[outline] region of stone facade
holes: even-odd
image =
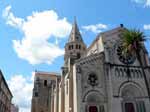
[[[13,104],[11,104],[11,112],[19,112],[19,110],[18,106],[17,106]]]
[[[13,96],[12,95],[11,91],[9,89],[5,79],[4,78],[4,77],[1,71],[0,72],[0,112],[11,112],[11,101]]]
[[[32,112],[150,112],[150,102],[147,91],[141,67],[138,60],[137,60],[136,56],[132,56],[126,59],[123,58],[120,54],[121,47],[120,44],[122,40],[121,36],[121,32],[126,29],[122,25],[114,29],[99,34],[90,46],[87,48],[82,38],[77,25],[76,20],[73,25],[72,30],[70,34],[69,39],[65,46],[64,65],[62,68],[62,72],[60,76],[55,75],[56,78],[55,83],[50,83],[51,90],[47,89],[45,91],[49,91],[48,94],[37,97],[39,98],[46,97],[42,100],[35,99],[33,96],[32,103]],[[140,52],[142,59],[143,64],[147,79],[150,86],[150,66],[146,50]],[[51,102],[49,107],[44,108],[47,110],[39,110],[40,106],[47,102],[47,100]],[[35,93],[36,89],[35,89],[38,83],[34,83],[34,87],[33,94]],[[45,77],[48,80],[51,76],[49,73],[49,78],[42,74],[41,73],[41,77]],[[43,90],[38,89],[38,93],[41,94],[44,92]],[[38,76],[36,74],[35,78]],[[37,72],[37,74],[41,72]]]
[[[33,90],[32,103],[32,112],[57,112],[58,106],[58,98],[57,100],[58,93],[58,89],[57,89],[59,81],[60,81],[60,76],[56,73],[40,72],[35,72],[34,86]]]

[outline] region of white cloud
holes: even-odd
[[[146,24],[143,26],[144,30],[150,30],[150,24]]]
[[[104,30],[108,28],[108,26],[104,24],[94,24],[96,25],[92,25],[82,26],[83,29],[87,31],[91,31],[95,33],[99,33],[103,31],[101,30]]]
[[[146,5],[146,6],[150,6],[150,0],[147,0]]]
[[[27,16],[26,19],[21,18],[14,16],[13,12],[11,10],[11,6],[7,6],[4,11],[3,14],[3,16],[6,20],[6,24],[18,29],[24,34],[24,37],[22,37],[22,40],[13,40],[13,45],[14,49],[20,58],[27,60],[29,63],[34,64],[46,63],[50,64],[58,57],[63,55],[64,54],[64,50],[58,46],[60,45],[57,44],[57,39],[59,39],[66,38],[70,32],[71,28],[71,24],[68,22],[66,18],[59,18],[56,12],[52,10],[48,10],[41,12],[33,12],[31,16]],[[55,43],[49,42],[47,41],[52,38],[54,38],[56,41]]]
[[[23,75],[15,75],[11,77],[9,81],[8,79],[8,84],[11,91],[13,95],[13,104],[14,102],[17,106],[18,104],[19,110],[19,112],[30,112],[31,110],[31,103],[32,93],[33,85],[33,81],[32,79],[28,77],[24,77]]]
[[[11,11],[11,6],[7,6],[3,12],[3,17],[7,18],[6,24],[10,25],[14,27],[19,28],[21,27],[24,21],[24,20],[20,18],[16,18],[13,13],[9,12]]]
[[[138,4],[143,5],[145,6],[143,7],[149,7],[150,5],[150,0],[131,0]]]

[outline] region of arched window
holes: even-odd
[[[76,45],[76,49],[78,49],[78,45]]]
[[[136,101],[135,99],[139,97],[141,97],[142,93],[140,89],[137,87],[133,85],[126,85],[122,90],[121,96],[123,97],[123,104],[122,102],[123,106],[122,105],[123,109],[123,112],[136,112],[137,109],[137,112],[145,112],[145,106],[143,101]]]
[[[71,46],[70,44],[68,49],[71,50]]]
[[[69,49],[68,47],[69,50],[73,49],[73,45],[69,45]]]
[[[71,49],[73,49],[73,45],[71,45]]]
[[[81,49],[81,45],[79,45],[79,49]]]
[[[92,91],[87,94],[85,95],[87,96],[85,96],[83,101],[86,102],[87,102],[88,105],[85,107],[87,111],[85,112],[105,112],[105,108],[104,103],[105,99],[103,95],[100,93],[96,91]],[[91,104],[93,105],[90,105]]]

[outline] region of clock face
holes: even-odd
[[[134,62],[136,58],[134,57],[136,56],[129,53],[124,53],[123,50],[123,46],[120,44],[117,49],[117,55],[120,61],[125,64],[130,64],[134,63]]]

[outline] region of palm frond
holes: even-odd
[[[142,47],[143,42],[145,41],[145,37],[144,33],[139,30],[134,29],[128,30],[130,29],[127,29],[122,32],[123,44],[124,51],[130,53],[135,53],[135,51],[140,50]]]

